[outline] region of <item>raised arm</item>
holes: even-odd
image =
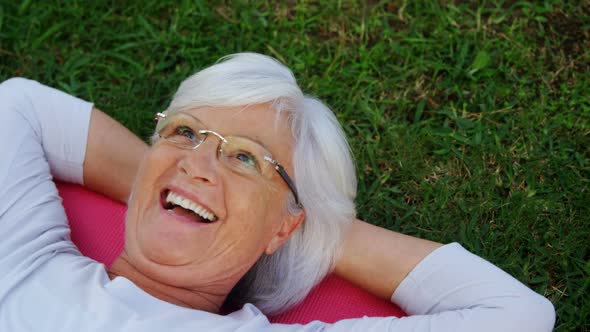
[[[84,163],[84,184],[91,189],[104,194],[110,197],[126,203],[130,193],[141,158],[148,147],[146,143],[141,140],[126,128],[112,118],[94,107],[92,112]]]
[[[444,245],[386,230],[356,219],[343,244],[336,264],[335,273],[340,276],[355,283],[382,298],[389,298],[407,312],[410,316],[395,321],[392,325],[394,331],[503,331],[536,332],[551,331],[555,320],[555,312],[550,302],[490,263],[470,253],[457,244]]]
[[[57,90],[23,78],[14,78],[0,83],[0,97],[2,97],[2,124],[8,128],[4,130],[4,135],[9,136],[9,130],[20,130],[15,123],[16,119],[25,120],[26,127],[31,129],[31,139],[35,139],[44,150],[44,156],[48,161],[53,177],[59,180],[84,184],[91,189],[123,202],[127,200],[141,157],[147,149],[147,145],[127,129],[104,113],[93,107],[91,103],[85,102]],[[0,163],[0,178],[11,160],[7,154],[10,150],[0,147],[4,155]],[[15,139],[5,140],[3,144],[13,146]],[[11,117],[16,117],[12,122]],[[83,165],[79,163],[83,160]]]
[[[442,244],[409,236],[384,229],[356,219],[350,228],[345,241],[345,245],[342,246],[336,266],[335,273],[349,280],[383,299],[389,300],[396,289],[403,280],[415,266],[434,250],[442,246]]]

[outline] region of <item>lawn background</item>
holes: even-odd
[[[16,75],[31,78],[90,100],[145,139],[153,128],[152,114],[165,108],[180,80],[231,52],[253,51],[272,55],[291,67],[304,90],[328,102],[344,126],[356,159],[359,178],[358,209],[360,217],[391,229],[442,242],[458,241],[473,252],[490,260],[554,302],[558,313],[557,331],[590,331],[590,72],[590,1],[374,1],[276,2],[136,1],[0,1],[0,81]]]

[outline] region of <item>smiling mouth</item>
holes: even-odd
[[[201,223],[212,223],[218,220],[216,215],[197,203],[177,193],[165,189],[161,194],[161,203],[163,208],[176,214]]]

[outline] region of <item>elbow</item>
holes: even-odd
[[[18,106],[20,102],[25,102],[31,99],[30,97],[36,87],[40,85],[38,82],[20,77],[14,77],[0,82],[0,99],[2,102],[0,112],[11,109],[20,112],[24,109]]]
[[[20,84],[25,84],[31,80],[28,80],[28,79],[20,77],[12,77],[0,82],[0,86],[5,87],[3,88],[10,87],[16,87],[22,85]]]
[[[556,320],[556,312],[553,304],[547,299],[543,297],[539,296],[540,300],[538,301],[537,308],[534,314],[535,317],[540,317],[542,323],[539,327],[538,331],[552,331]]]
[[[0,82],[0,94],[6,94],[12,96],[16,94],[22,93],[23,91],[27,90],[33,81],[20,77],[14,77]]]
[[[503,330],[505,331],[534,332],[548,332],[552,331],[555,323],[556,317],[555,309],[552,303],[547,299],[537,294],[534,295],[514,304],[508,311],[504,321],[510,326]]]

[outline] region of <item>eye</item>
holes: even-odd
[[[176,128],[175,133],[177,135],[183,136],[193,141],[196,141],[196,136],[192,129],[190,127],[184,126],[180,126]]]
[[[242,151],[240,151],[235,154],[235,158],[241,162],[241,163],[250,168],[257,168],[258,164],[256,159],[252,154]]]

